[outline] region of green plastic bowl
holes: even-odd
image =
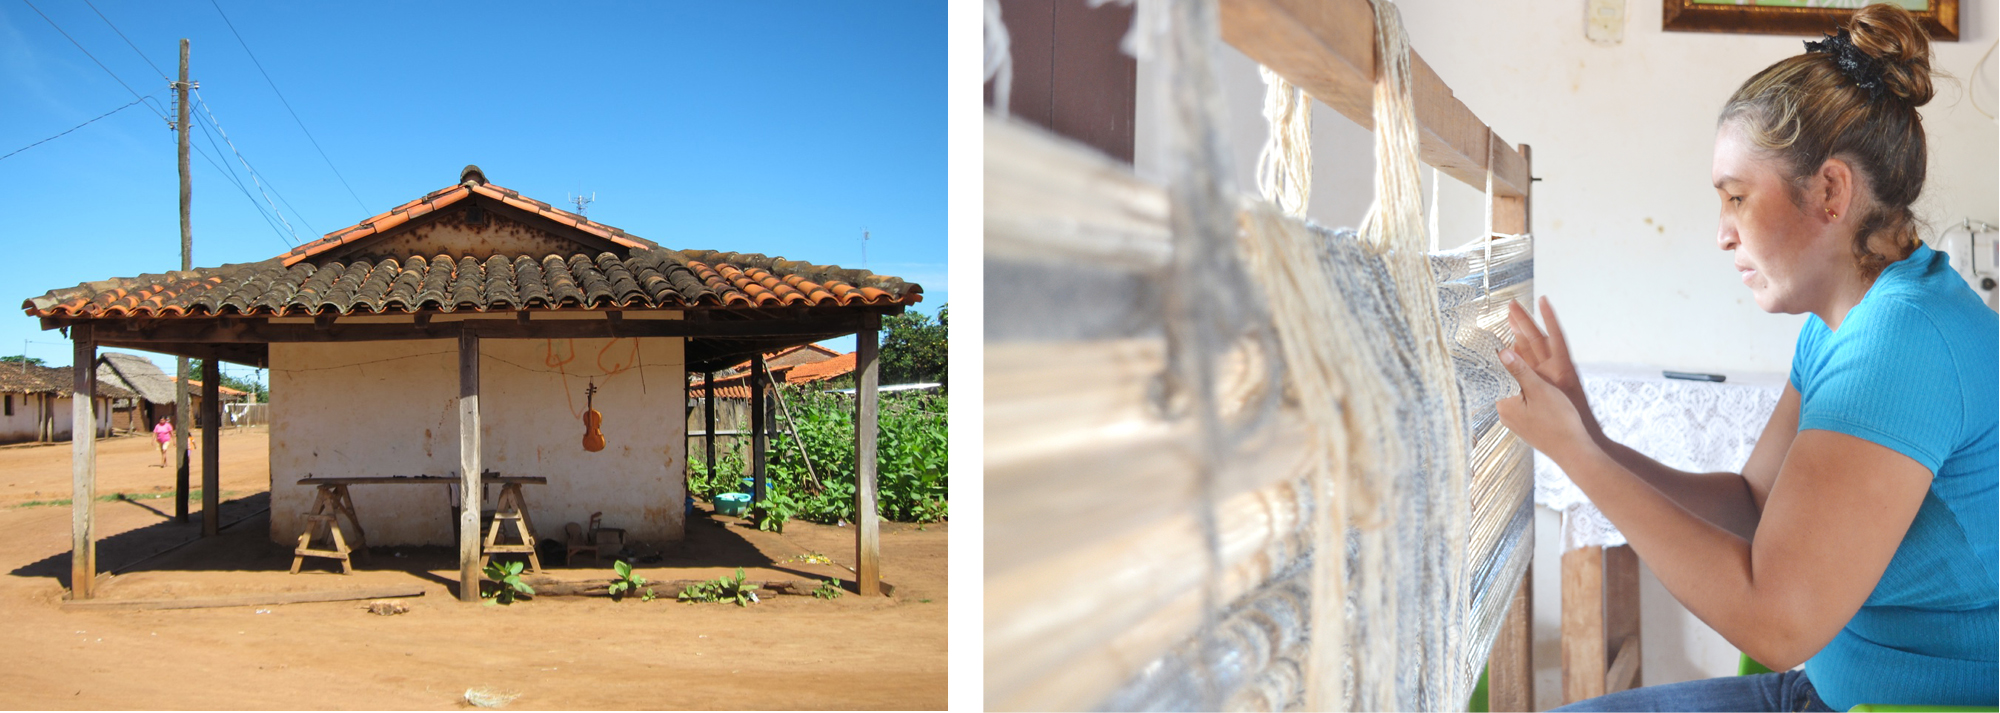
[[[740,516],[749,505],[752,497],[745,493],[725,493],[716,496],[713,501],[717,513],[734,516]]]

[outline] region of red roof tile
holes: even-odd
[[[444,188],[265,261],[91,282],[25,300],[23,310],[33,317],[156,318],[237,314],[260,316],[475,310],[638,309],[905,306],[922,301],[922,286],[888,276],[761,255],[699,250],[673,250],[525,197],[509,189],[477,182]],[[537,255],[493,255],[483,262],[469,257],[410,255],[334,258],[326,254],[476,195],[500,201],[506,209],[527,212],[594,234],[625,251]]]

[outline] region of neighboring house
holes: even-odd
[[[46,367],[12,363],[0,365],[0,443],[68,441],[72,433],[73,393],[74,376],[70,367]],[[101,436],[110,436],[112,404],[115,399],[131,399],[132,393],[115,385],[99,382],[93,415],[97,422],[97,433]]]
[[[594,511],[636,540],[663,542],[682,538],[685,489],[687,373],[719,370],[750,357],[857,332],[876,340],[880,318],[921,301],[921,287],[892,277],[753,254],[670,249],[488,183],[477,167],[467,167],[460,182],[265,261],[88,283],[30,299],[23,309],[48,327],[76,324],[71,337],[114,347],[144,349],[266,367],[270,374],[270,538],[279,543],[296,542],[315,491],[302,478],[411,475],[458,476],[463,469],[549,479],[525,490],[540,536],[559,537],[563,522],[586,522]],[[438,485],[355,486],[351,495],[371,545],[456,545],[447,496]],[[603,451],[582,449],[586,403],[602,415]],[[461,454],[461,443],[480,443],[479,453]],[[873,587],[872,554],[864,578]]]
[[[785,383],[797,385],[831,380],[852,374],[856,368],[856,355],[851,352],[816,362],[798,366],[788,371],[785,376]]]
[[[160,417],[172,417],[175,409],[174,377],[165,373],[151,360],[139,355],[116,352],[104,352],[97,357],[99,384],[111,384],[125,389],[135,394],[130,398],[122,399],[113,404],[117,414],[114,422],[127,430],[148,432]]]
[[[195,414],[194,425],[205,427],[207,424],[201,422],[199,415],[205,412],[202,401],[203,383],[200,379],[190,379],[189,384],[191,413]],[[251,395],[247,392],[218,384],[219,402],[226,405],[243,402]],[[225,416],[224,424],[228,423]]]

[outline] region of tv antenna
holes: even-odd
[[[869,231],[864,226],[861,241],[861,250],[862,264],[864,268],[867,266],[866,245],[870,235]]]
[[[593,191],[588,198],[579,193],[569,197],[569,201],[576,206],[576,214],[580,216],[586,216],[587,206],[590,203],[595,201],[595,194]]]

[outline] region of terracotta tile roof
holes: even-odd
[[[625,248],[644,249],[658,249],[659,245],[614,227],[591,221],[582,216],[557,209],[548,204],[522,195],[514,190],[475,181],[443,188],[351,226],[331,232],[318,240],[299,246],[279,257],[286,268],[338,247],[379,234],[441,208],[453,205],[473,195],[481,195],[509,206],[610,241]]]
[[[0,393],[24,393],[28,394],[53,393],[59,396],[73,395],[73,377],[71,367],[48,367],[29,365],[25,369],[18,363],[0,364]],[[115,384],[107,383],[100,379],[96,387],[98,396],[108,398],[132,398],[134,393]]]
[[[856,355],[850,352],[826,360],[794,367],[785,376],[785,384],[801,384],[832,379],[855,372],[857,361]]]
[[[221,400],[238,400],[248,395],[247,392],[225,386],[217,385],[218,393],[224,398]],[[201,380],[192,378],[188,380],[191,397],[198,398],[204,385]],[[177,377],[169,377],[169,380],[178,381]]]
[[[922,286],[893,277],[757,254],[667,248],[490,184],[470,166],[465,175],[479,178],[440,190],[265,261],[104,280],[51,291],[22,303],[31,317],[166,318],[218,315],[282,316],[507,310],[743,308],[912,305],[922,300]],[[493,254],[484,259],[446,254],[357,256],[335,251],[475,195],[592,236],[626,253],[582,249],[561,254]]]

